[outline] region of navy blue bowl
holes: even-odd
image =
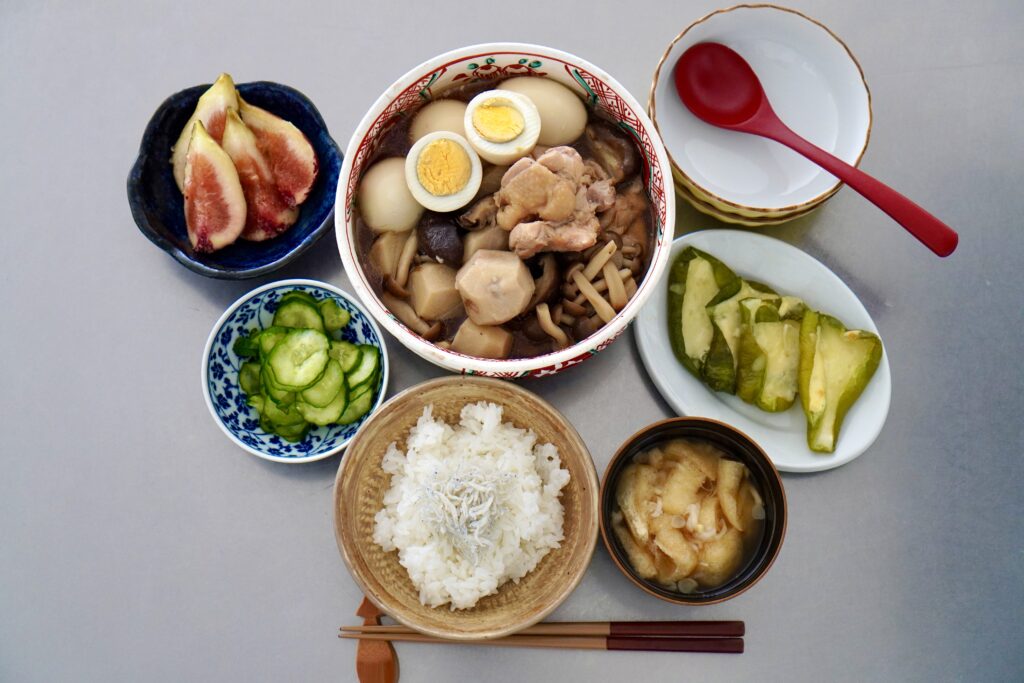
[[[150,119],[143,136],[138,157],[130,172],[127,183],[128,199],[134,219],[143,235],[189,269],[204,276],[225,279],[246,279],[266,274],[283,266],[305,251],[331,228],[336,189],[343,157],[337,144],[330,136],[323,118],[310,100],[297,90],[277,83],[260,81],[236,85],[244,100],[292,122],[310,141],[318,157],[318,175],[307,199],[301,206],[297,223],[280,236],[263,242],[239,241],[211,254],[196,253],[192,248],[187,235],[182,195],[175,182],[170,161],[172,147],[195,108],[199,98],[210,86],[200,85],[178,92],[165,100]]]

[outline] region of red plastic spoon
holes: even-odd
[[[675,66],[674,77],[676,88],[683,102],[695,116],[714,126],[761,136],[783,144],[804,156],[841,180],[879,207],[937,255],[944,257],[952,253],[958,244],[958,234],[944,223],[904,196],[870,176],[812,144],[789,129],[774,112],[758,78],[747,62],[736,52],[722,44],[710,42],[694,45],[685,51]]]

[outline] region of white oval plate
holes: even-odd
[[[749,6],[743,5],[713,13],[689,27],[667,50],[651,92],[652,115],[672,160],[693,183],[720,200],[755,210],[779,210],[813,203],[836,188],[838,179],[793,151],[767,139],[716,128],[699,120],[683,105],[676,92],[672,73],[681,54],[694,44],[711,41],[724,43],[743,56],[759,77],[775,111],[789,127],[813,143],[855,166],[867,145],[871,123],[870,96],[861,69],[846,46],[823,25],[795,11],[767,5]]]
[[[865,391],[849,411],[843,423],[835,453],[827,454],[814,453],[807,447],[805,419],[798,400],[789,410],[779,413],[764,412],[732,395],[712,391],[685,369],[674,356],[669,340],[667,324],[667,277],[652,294],[636,319],[636,339],[643,362],[651,378],[667,402],[681,415],[709,417],[730,424],[746,434],[763,448],[780,471],[809,472],[831,469],[849,462],[867,450],[881,431],[888,413],[891,395],[891,376],[887,354],[884,350],[880,365]],[[799,296],[812,308],[831,314],[843,321],[848,328],[879,332],[869,314],[855,294],[826,266],[797,248],[776,239],[754,233],[736,230],[706,230],[683,236],[673,241],[672,260],[687,246],[692,246],[719,258],[742,277],[767,284],[781,293]]]

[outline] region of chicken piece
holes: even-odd
[[[606,211],[615,204],[617,195],[614,187],[609,180],[599,180],[589,185],[582,185],[577,193],[576,204],[576,211],[594,213]]]
[[[558,146],[549,149],[537,158],[537,163],[547,168],[561,177],[570,181],[575,184],[579,183],[583,175],[585,167],[581,155],[573,148],[566,146]]]
[[[502,187],[496,196],[498,206],[497,223],[505,229],[510,230],[526,218],[538,217],[544,220],[557,221],[566,220],[571,216],[575,206],[576,184],[569,179],[561,177],[539,162],[524,158],[517,162],[506,174],[502,182]]]
[[[581,179],[584,184],[591,184],[598,181],[608,179],[608,175],[600,164],[588,158],[584,163],[584,171]]]
[[[555,223],[548,221],[538,221],[517,224],[512,230],[509,236],[509,246],[521,259],[527,259],[542,251],[579,252],[596,244],[600,224],[592,213],[589,217],[577,218],[567,222]]]
[[[648,204],[642,183],[638,180],[629,183],[623,188],[617,191],[614,198],[614,205],[602,214],[601,219],[602,228],[621,234],[626,233],[637,220],[642,219],[647,210]]]
[[[565,146],[548,149],[535,161],[525,157],[512,166],[502,180],[502,188],[496,196],[498,208],[497,222],[503,228],[511,231],[509,245],[520,258],[528,258],[542,251],[580,252],[595,245],[600,226],[595,213],[611,208],[615,203],[616,191],[600,166],[592,162],[584,163],[578,152]]]

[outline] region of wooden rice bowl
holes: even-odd
[[[438,637],[462,640],[490,639],[509,635],[540,621],[564,601],[581,580],[595,550],[599,527],[597,475],[589,451],[575,429],[557,410],[536,395],[509,382],[477,377],[454,376],[428,381],[401,392],[380,407],[353,437],[339,467],[334,488],[335,533],[340,552],[352,575],[367,597],[389,616],[415,630]],[[561,547],[551,551],[519,583],[507,582],[493,595],[484,597],[472,609],[451,611],[448,605],[435,608],[422,605],[405,568],[399,564],[397,551],[386,552],[373,542],[374,516],[383,506],[384,493],[390,485],[390,476],[380,468],[387,445],[394,441],[404,451],[406,438],[427,405],[432,403],[434,418],[456,425],[463,405],[483,400],[503,406],[503,420],[534,431],[539,441],[556,445],[563,467],[569,470],[570,480],[559,496],[565,512]]]

